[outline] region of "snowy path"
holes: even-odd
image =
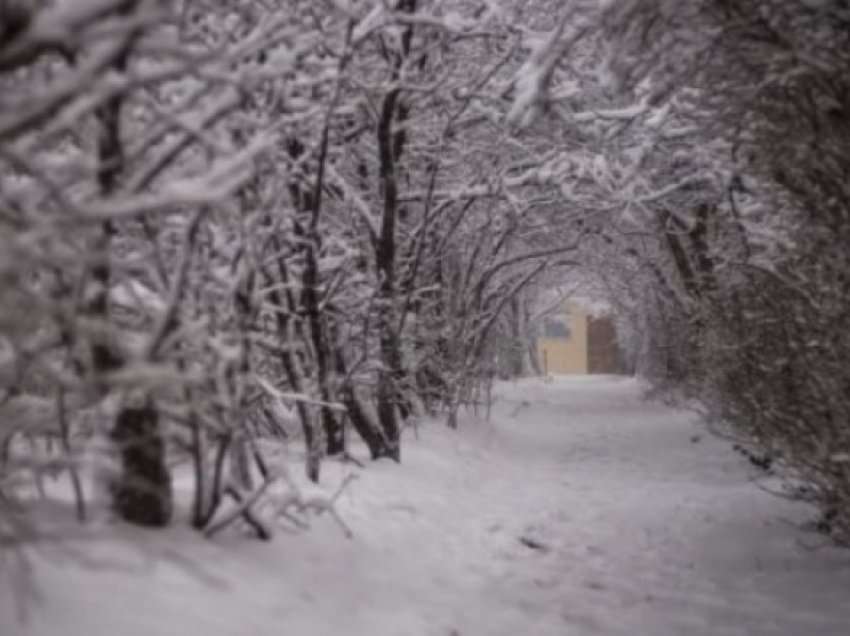
[[[12,603],[0,586],[0,635],[70,633],[121,636],[173,634],[237,635],[462,636],[724,635],[845,636],[850,633],[850,552],[827,548],[811,553],[799,541],[817,542],[791,525],[806,518],[808,510],[765,494],[749,481],[749,467],[724,442],[699,435],[691,415],[641,401],[636,382],[617,378],[581,378],[502,385],[491,423],[465,421],[457,434],[431,424],[422,428],[420,441],[407,440],[404,466],[370,465],[344,498],[340,509],[357,536],[346,541],[329,520],[321,518],[309,533],[281,534],[269,545],[234,537],[199,543],[188,530],[175,529],[164,535],[123,529],[121,537],[83,543],[89,563],[84,569],[66,547],[41,546],[34,562],[42,601],[25,626],[13,620]],[[328,473],[329,486],[351,468],[334,465]],[[523,545],[521,537],[543,549]]]

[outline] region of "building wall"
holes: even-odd
[[[567,303],[565,307],[566,320],[569,327],[569,336],[565,338],[539,338],[537,342],[539,362],[545,373],[566,374],[588,374],[588,319],[585,313],[577,306]]]

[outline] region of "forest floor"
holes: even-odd
[[[814,511],[768,494],[753,481],[753,468],[726,443],[702,431],[693,414],[642,400],[641,386],[631,378],[587,377],[499,384],[490,422],[467,414],[457,432],[426,422],[405,438],[403,465],[326,463],[323,485],[330,492],[351,471],[360,474],[341,497],[337,508],[355,535],[348,540],[327,514],[314,520],[309,531],[281,528],[271,544],[253,540],[234,529],[207,541],[180,525],[166,531],[146,531],[104,522],[75,530],[50,531],[24,548],[0,545],[0,635],[112,636],[213,635],[479,636],[708,635],[847,636],[850,632],[850,551],[825,546],[818,536],[800,529]]]

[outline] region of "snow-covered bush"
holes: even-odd
[[[492,343],[512,299],[577,248],[578,229],[548,234],[544,225],[558,214],[557,204],[525,203],[535,191],[560,199],[560,186],[576,165],[552,142],[537,117],[571,96],[550,90],[564,72],[557,57],[583,36],[586,24],[567,11],[554,31],[536,10],[533,29],[518,28],[497,4],[472,2],[316,3],[310,0],[58,1],[41,3],[3,2],[0,38],[0,398],[8,409],[3,440],[16,452],[14,466],[49,464],[67,470],[83,517],[87,493],[76,475],[96,448],[112,448],[107,490],[120,517],[140,524],[165,525],[174,506],[170,471],[189,469],[194,482],[193,525],[208,529],[226,496],[237,500],[246,521],[265,535],[250,509],[275,478],[264,453],[265,443],[303,442],[309,478],[318,481],[324,456],[349,452],[347,428],[357,432],[373,458],[401,459],[401,424],[424,402],[453,416],[490,384]],[[0,470],[0,491],[11,500],[26,500],[18,479],[23,473],[7,462]],[[47,426],[37,425],[13,406],[28,399],[45,407]],[[107,424],[78,430],[78,414],[95,411]],[[27,441],[54,438],[47,458]]]
[[[846,461],[850,448],[850,367],[845,363],[850,350],[846,325],[850,324],[850,192],[847,168],[850,163],[850,87],[845,69],[850,61],[850,17],[843,2],[789,3],[766,0],[668,2],[664,0],[633,0],[610,4],[606,16],[614,68],[623,86],[636,90],[650,85],[654,100],[665,101],[684,127],[676,136],[690,141],[692,170],[712,178],[688,187],[688,196],[655,201],[655,242],[644,243],[638,251],[656,262],[643,285],[650,292],[641,304],[646,328],[645,372],[702,399],[743,434],[786,467],[792,476],[807,481],[806,496],[819,504],[836,539],[850,542],[850,472]]]

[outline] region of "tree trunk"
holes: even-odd
[[[120,516],[128,522],[151,526],[165,526],[170,520],[172,509],[170,475],[165,462],[165,444],[159,429],[158,414],[152,401],[148,398],[143,408],[124,407],[117,415],[110,438],[117,444],[122,464],[121,477],[111,486],[114,507]],[[100,127],[98,141],[98,187],[103,198],[110,198],[116,193],[125,164],[121,135],[121,114],[124,98],[120,93],[109,98],[95,112]],[[109,294],[112,276],[110,259],[111,245],[115,229],[111,222],[106,221],[94,247],[99,260],[91,271],[94,293],[87,309],[90,316],[105,323],[109,320]],[[103,376],[125,365],[123,357],[108,337],[100,335],[92,344],[93,371],[101,391],[109,390],[103,383]],[[118,50],[113,65],[117,72],[126,70],[128,57],[137,34],[131,33],[123,47]]]
[[[363,439],[370,451],[370,455],[373,460],[383,457],[391,456],[389,447],[378,425],[372,421],[361,405],[350,382],[347,379],[339,390],[341,400],[346,408],[348,418],[356,432]],[[335,363],[337,375],[341,378],[346,378],[348,374],[344,354],[338,346],[334,354]]]
[[[313,351],[315,370],[315,378],[321,401],[329,403],[334,401],[330,383],[330,347],[323,318],[320,269],[318,260],[322,242],[319,221],[322,209],[322,189],[328,139],[326,129],[323,135],[321,155],[318,160],[315,188],[309,190],[296,181],[289,183],[290,196],[296,209],[300,212],[310,214],[306,223],[296,220],[294,224],[294,233],[301,243],[300,251],[304,259],[302,273],[302,291],[299,299],[305,315],[308,332]],[[319,419],[324,433],[325,455],[335,455],[345,451],[345,443],[342,424],[330,408],[320,407]],[[293,137],[288,140],[287,152],[294,161],[303,159],[305,148],[299,138]]]
[[[375,239],[375,261],[378,278],[379,317],[377,322],[381,368],[378,373],[377,400],[378,418],[393,459],[400,462],[400,430],[397,414],[397,407],[406,408],[401,397],[400,383],[403,378],[402,360],[396,318],[396,229],[399,213],[397,161],[403,150],[405,138],[403,129],[394,133],[394,123],[405,120],[408,108],[401,101],[401,90],[395,87],[384,96],[378,125],[377,136],[380,168],[379,172],[380,186],[383,201],[382,220],[379,234]],[[406,27],[401,36],[401,51],[393,61],[393,76],[398,78],[402,67],[410,52],[412,33],[412,27]],[[399,11],[411,14],[416,10],[416,0],[402,0],[397,7]]]
[[[118,415],[111,436],[120,452],[122,471],[119,479],[112,484],[113,506],[123,520],[140,525],[158,527],[168,525],[173,510],[171,479],[165,460],[165,444],[159,425],[158,413],[152,403],[139,408],[123,408]]]
[[[296,407],[302,426],[305,444],[306,458],[306,474],[311,481],[318,482],[320,474],[321,454],[321,449],[316,438],[313,419],[306,405],[298,400]],[[298,365],[297,355],[293,353],[287,348],[282,348],[279,357],[290,387],[297,393],[302,393],[302,378]],[[295,338],[291,336],[290,330],[295,328],[292,324],[292,318],[281,311],[276,311],[275,318],[279,339],[283,342],[294,342]],[[296,302],[291,291],[287,290],[282,293],[275,289],[270,294],[271,301],[278,307],[286,306],[292,315],[296,310]],[[289,283],[289,275],[286,263],[281,256],[277,263],[279,280],[275,281],[268,273],[269,282],[275,283],[279,282],[285,285]],[[281,253],[281,245],[277,239],[273,239],[273,245],[276,253]]]

